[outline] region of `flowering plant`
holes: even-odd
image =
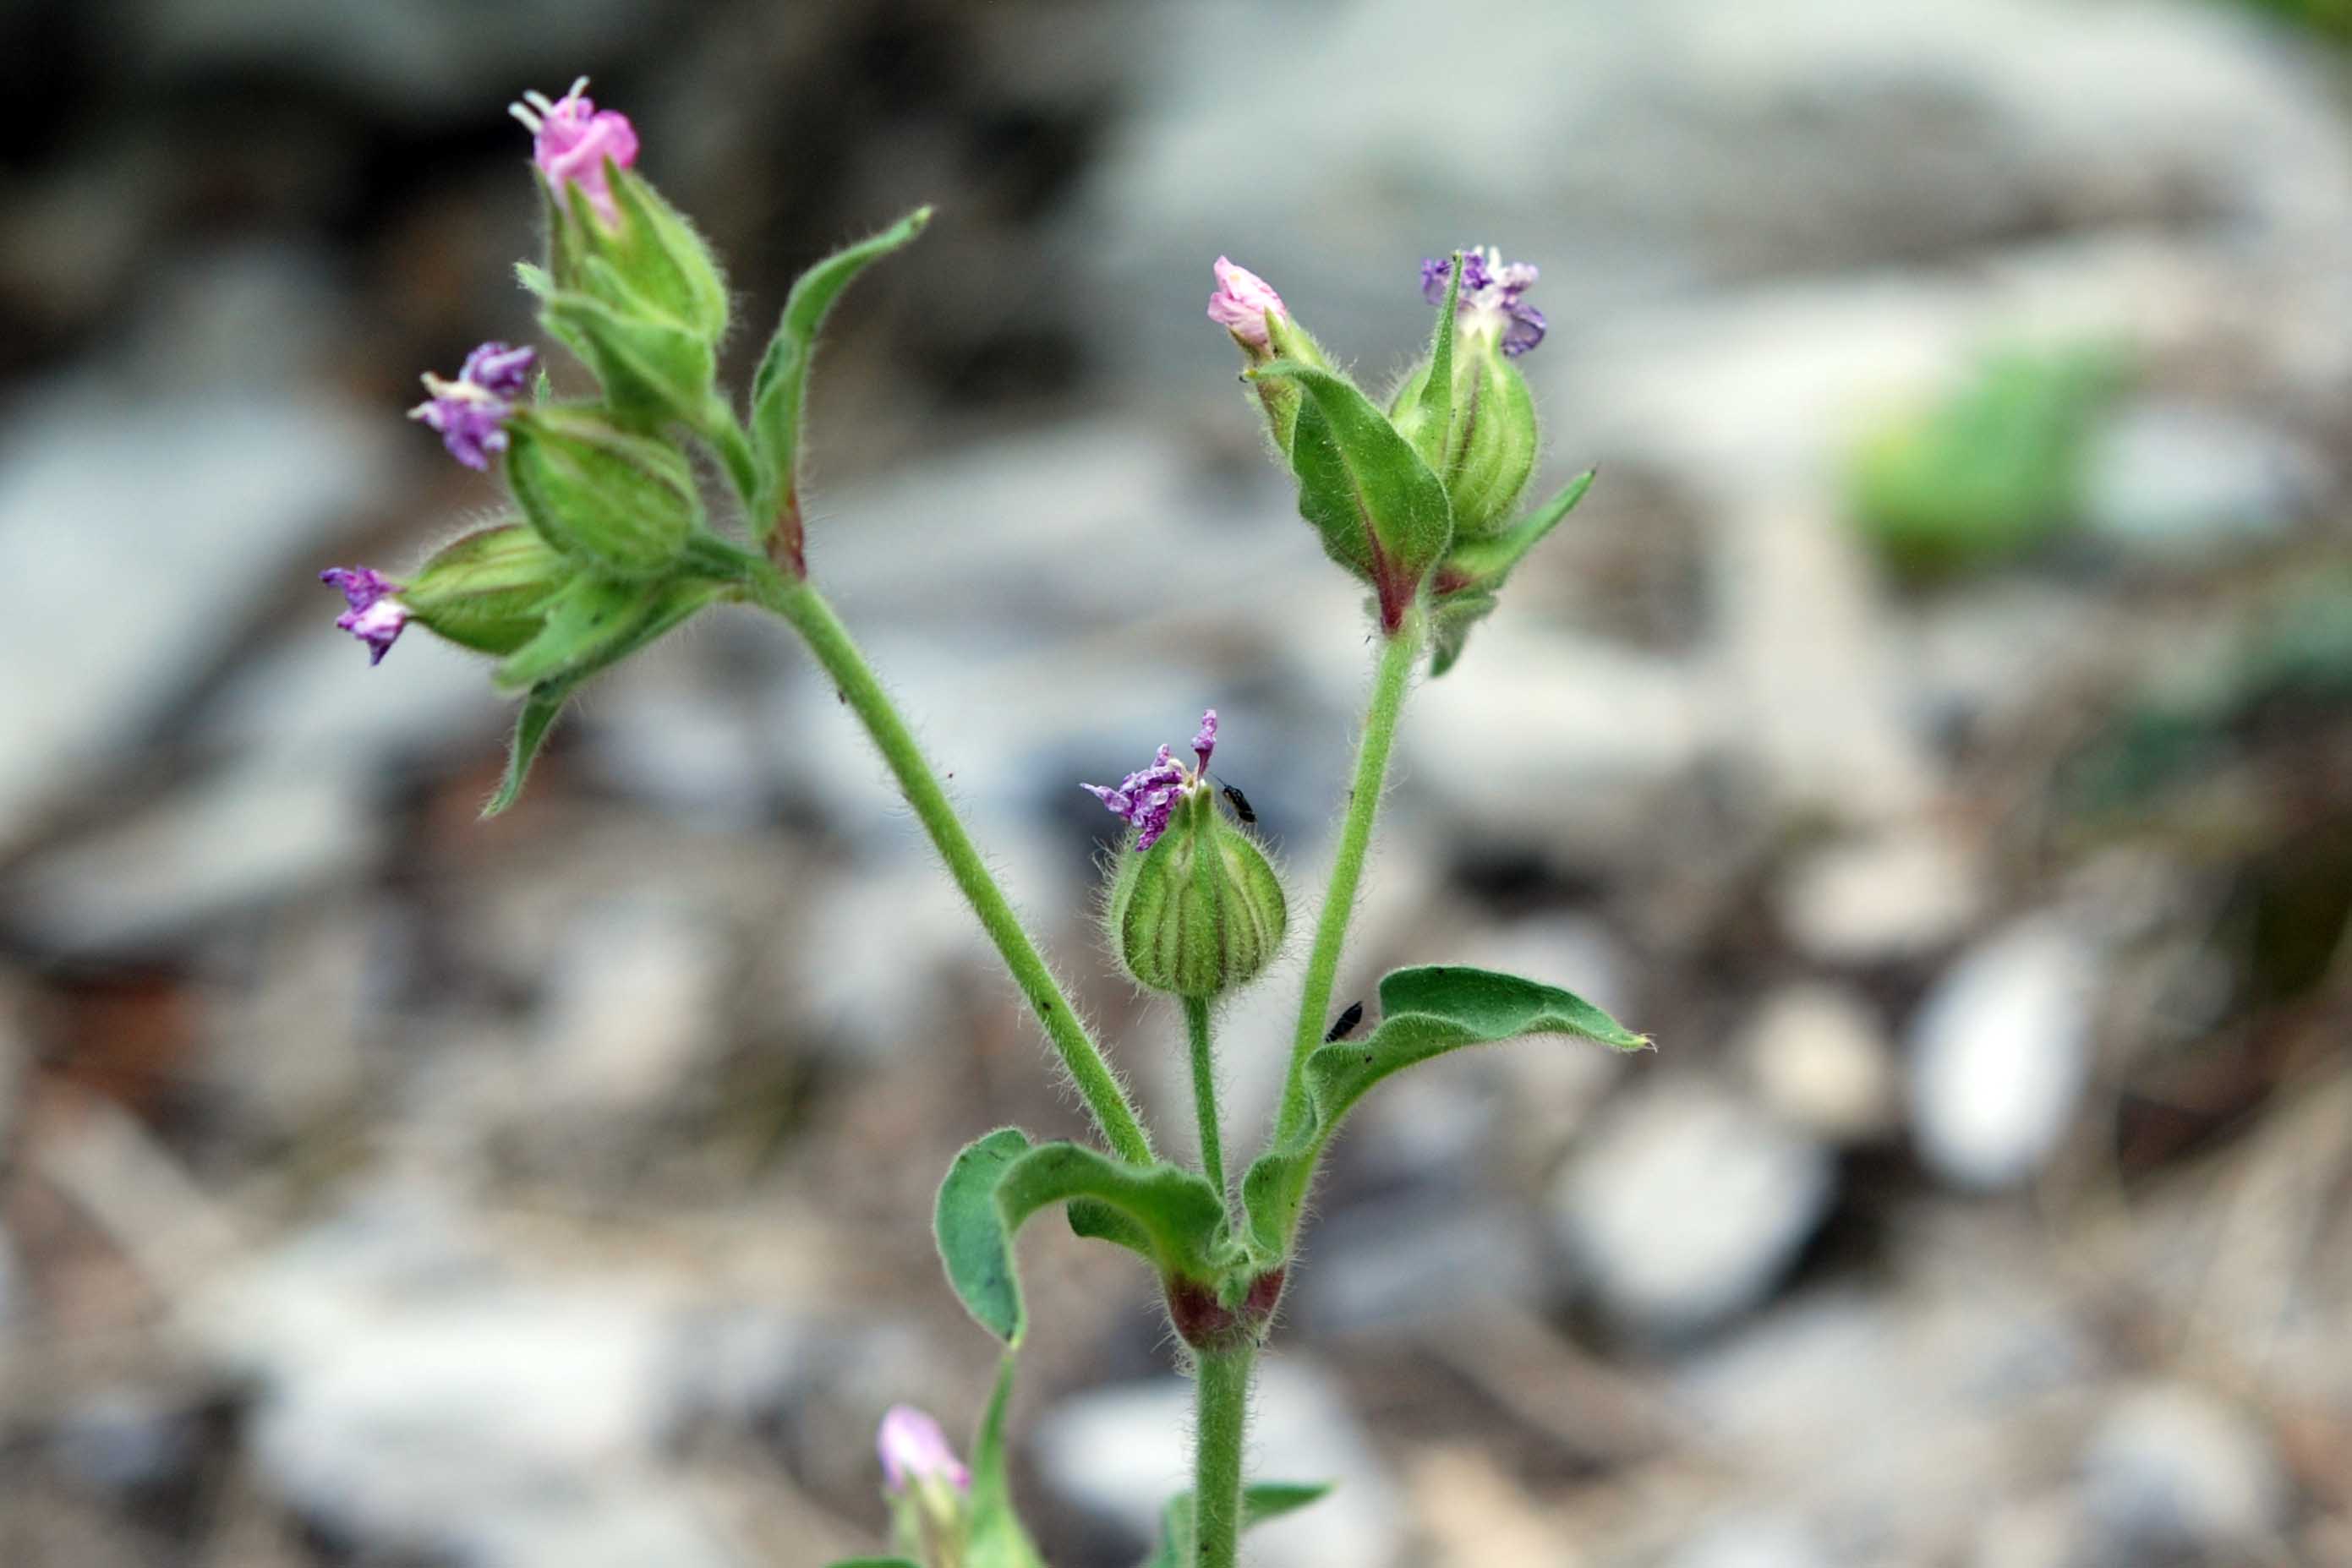
[[[742,406],[716,384],[716,350],[730,312],[719,268],[698,233],[635,171],[640,140],[625,115],[594,107],[581,81],[558,101],[530,94],[513,111],[531,131],[549,242],[544,261],[518,267],[545,330],[591,372],[595,396],[559,400],[530,348],[485,342],[413,413],[467,467],[499,470],[511,507],[503,519],[449,544],[402,580],[363,566],[322,572],[348,602],[339,622],[382,660],[409,622],[498,660],[492,678],[521,699],[507,771],[485,814],[511,808],[552,726],[579,685],[715,604],[747,603],[777,615],[799,633],[868,734],[1029,1004],[1093,1121],[1100,1143],[1034,1142],[1015,1127],[988,1132],[957,1155],[940,1190],[932,1223],[950,1285],[1005,1354],[967,1467],[928,1416],[901,1406],[884,1418],[879,1445],[898,1558],[862,1560],[865,1568],[1043,1568],[1006,1484],[1004,1419],[1015,1357],[1028,1328],[1013,1243],[1028,1218],[1056,1208],[1077,1234],[1128,1249],[1150,1267],[1198,1389],[1193,1489],[1171,1500],[1150,1568],[1233,1568],[1245,1526],[1314,1501],[1315,1485],[1244,1484],[1244,1438],[1255,1360],[1275,1324],[1320,1161],[1355,1103],[1391,1074],[1463,1047],[1555,1033],[1633,1051],[1649,1042],[1574,994],[1534,980],[1455,966],[1402,968],[1378,983],[1378,1021],[1360,1030],[1361,1003],[1327,1019],[1403,703],[1417,668],[1445,674],[1520,560],[1577,504],[1591,475],[1516,517],[1539,444],[1532,402],[1515,361],[1542,340],[1545,319],[1525,298],[1537,269],[1473,247],[1423,264],[1423,288],[1438,308],[1428,353],[1383,403],[1339,369],[1266,282],[1221,256],[1207,312],[1241,350],[1246,381],[1327,555],[1365,584],[1380,654],[1328,886],[1317,916],[1279,1107],[1265,1145],[1236,1183],[1228,1180],[1216,1093],[1218,1004],[1263,974],[1286,936],[1289,899],[1238,792],[1211,786],[1219,716],[1204,713],[1185,766],[1168,748],[1115,786],[1083,786],[1129,825],[1103,905],[1111,947],[1136,983],[1177,998],[1186,1021],[1201,1157],[1197,1167],[1165,1159],[1121,1080],[1004,897],[894,704],[812,578],[799,486],[808,365],[826,312],[858,273],[921,233],[928,208],[818,263],[795,281]],[[714,526],[691,453],[715,457],[740,527]]]

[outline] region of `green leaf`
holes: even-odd
[[[1454,398],[1454,351],[1463,259],[1462,251],[1454,252],[1446,289],[1433,330],[1431,354],[1419,395],[1417,412],[1419,427],[1433,436],[1433,445],[1420,448],[1424,458],[1434,464],[1446,443],[1452,426]]]
[[[1320,1124],[1334,1125],[1371,1085],[1400,1070],[1462,1047],[1545,1034],[1576,1035],[1624,1051],[1651,1048],[1650,1038],[1633,1032],[1599,1008],[1566,990],[1509,975],[1463,966],[1429,966],[1395,970],[1380,982],[1381,1023],[1363,1040],[1322,1046],[1307,1058],[1306,1079]]]
[[[637,652],[730,592],[730,584],[689,578],[651,584],[614,582],[583,575],[551,601],[540,632],[499,664],[493,679],[507,690],[533,687],[560,678],[572,684]]]
[[[1901,412],[1870,428],[1852,454],[1847,477],[1853,521],[1887,566],[1916,582],[1947,578],[2011,561],[2059,538],[2079,522],[2091,446],[2100,423],[2127,384],[2128,356],[2116,344],[2094,341],[1988,351],[1964,382],[1932,405]]]
[[[1569,991],[1510,975],[1460,966],[1429,966],[1396,970],[1380,982],[1381,1023],[1364,1038],[1323,1045],[1308,1056],[1304,1074],[1315,1118],[1310,1129],[1255,1161],[1243,1181],[1253,1243],[1269,1259],[1285,1255],[1321,1154],[1349,1111],[1373,1085],[1399,1071],[1460,1048],[1542,1034],[1579,1036],[1624,1051],[1651,1048],[1650,1039],[1628,1030],[1603,1010]]]
[[[1445,572],[1448,577],[1457,574],[1480,586],[1496,586],[1583,498],[1597,475],[1597,469],[1588,469],[1575,477],[1549,500],[1504,532],[1488,538],[1457,543],[1446,557]]]
[[[1297,382],[1307,394],[1292,437],[1291,458],[1300,486],[1300,510],[1317,528],[1331,558],[1373,584],[1380,592],[1384,623],[1400,621],[1414,592],[1445,551],[1453,532],[1452,510],[1444,485],[1379,408],[1352,383],[1328,370],[1279,359],[1246,373],[1254,380],[1286,379]]]
[[[837,1562],[830,1568],[921,1568],[918,1564],[908,1559],[899,1557],[862,1557]]]
[[[960,1151],[940,1189],[935,1205],[934,1235],[951,1288],[981,1325],[1008,1343],[1017,1343],[1022,1328],[1022,1304],[1007,1236],[995,1207],[995,1191],[1005,1172],[1033,1147],[1025,1134],[1009,1126],[984,1135]]]
[[[1244,1487],[1243,1525],[1245,1530],[1308,1506],[1325,1497],[1333,1490],[1332,1483],[1257,1483]]]
[[[1244,1531],[1318,1501],[1333,1489],[1328,1483],[1257,1483],[1244,1488],[1242,1528]],[[1163,1509],[1161,1540],[1153,1552],[1139,1568],[1192,1568],[1195,1553],[1193,1496],[1189,1490],[1173,1496]]]
[[[1498,606],[1497,592],[1517,563],[1567,516],[1589,489],[1598,470],[1586,470],[1544,505],[1503,533],[1486,538],[1457,539],[1440,568],[1432,615],[1431,671],[1433,677],[1445,674],[1459,660],[1471,630]]]
[[[920,207],[886,230],[821,260],[800,276],[791,288],[780,321],[753,378],[751,434],[765,486],[753,523],[763,530],[772,526],[775,511],[793,481],[802,444],[807,378],[817,335],[826,315],[841,293],[866,267],[912,242],[930,221],[931,208]]]
[[[1066,1215],[1071,1232],[1084,1239],[1105,1240],[1126,1248],[1150,1260],[1152,1255],[1149,1235],[1118,1210],[1092,1198],[1076,1198],[1066,1204]]]
[[[1006,1421],[1016,1359],[1009,1348],[1001,1359],[998,1378],[971,1450],[971,1486],[968,1500],[969,1523],[964,1568],[1044,1568],[1043,1560],[1023,1527],[1012,1502],[1007,1469]]]
[[[1062,1142],[1033,1146],[1017,1129],[1003,1129],[976,1141],[959,1155],[940,1189],[935,1218],[935,1237],[951,1285],[977,1322],[1015,1346],[1025,1331],[1025,1318],[1012,1252],[1012,1239],[1027,1218],[1045,1206],[1076,1198],[1092,1199],[1121,1216],[1161,1273],[1205,1282],[1215,1278],[1217,1238],[1223,1222],[1223,1201],[1202,1176],[1170,1165],[1138,1166],[1117,1162],[1093,1149]]]
[[[570,694],[572,682],[554,680],[531,688],[522,703],[509,752],[509,763],[502,783],[480,813],[484,819],[498,816],[512,807],[519,800],[529,771]]]
[[[509,689],[535,686],[559,677],[574,678],[604,646],[627,638],[648,613],[658,585],[631,584],[585,575],[576,578],[548,605],[541,632],[499,664],[496,679]]]

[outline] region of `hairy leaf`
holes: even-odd
[[[931,208],[919,208],[880,233],[819,261],[796,279],[753,380],[751,433],[762,479],[762,493],[753,524],[763,532],[772,527],[776,510],[792,482],[801,447],[808,373],[817,335],[827,313],[845,288],[869,265],[913,242],[930,220]]]
[[[1054,1203],[1083,1198],[1116,1213],[1127,1227],[1115,1239],[1143,1249],[1161,1272],[1203,1282],[1214,1277],[1213,1253],[1224,1214],[1217,1192],[1201,1176],[1170,1165],[1137,1166],[1116,1161],[1093,1149],[1064,1142],[1033,1146],[1016,1129],[1003,1129],[975,1142],[960,1154],[940,1192],[935,1233],[951,1285],[975,1319],[1009,1343],[1018,1344],[1026,1322],[1012,1252],[1013,1239],[1030,1216]]]
[[[501,814],[518,802],[529,771],[570,694],[573,682],[559,680],[543,683],[529,690],[520,707],[504,779],[481,813],[485,819]]]
[[[1590,468],[1573,478],[1562,490],[1510,528],[1491,538],[1459,543],[1449,552],[1445,564],[1448,574],[1456,573],[1482,586],[1494,586],[1583,498],[1598,472]]]
[[[1328,554],[1379,590],[1384,620],[1399,619],[1420,584],[1444,554],[1453,535],[1452,509],[1443,483],[1376,405],[1347,379],[1322,368],[1279,359],[1249,372],[1253,380],[1295,380],[1307,394],[1293,434],[1291,454],[1302,515],[1318,529]]]
[[[1244,1177],[1244,1194],[1254,1244],[1266,1259],[1285,1256],[1321,1154],[1349,1109],[1375,1084],[1397,1071],[1454,1050],[1540,1034],[1562,1034],[1591,1040],[1621,1051],[1646,1049],[1650,1039],[1628,1030],[1601,1009],[1569,991],[1507,974],[1458,966],[1430,966],[1391,971],[1379,985],[1381,1021],[1366,1037],[1320,1046],[1307,1058],[1305,1075],[1315,1119],[1307,1130],[1257,1160]]]

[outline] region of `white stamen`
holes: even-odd
[[[466,402],[494,402],[499,401],[487,389],[476,383],[462,380],[452,382],[427,371],[420,379],[436,400],[449,400]]]
[[[536,90],[526,90],[521,96],[521,102],[509,104],[509,112],[536,135],[541,130],[546,118],[553,116],[559,111],[560,104]],[[581,97],[589,82],[589,77],[583,76],[575,80],[561,102],[568,103]]]

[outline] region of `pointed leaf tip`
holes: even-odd
[[[509,751],[509,764],[501,783],[480,814],[484,821],[500,815],[518,802],[527,778],[572,689],[571,682],[551,682],[530,689],[523,703]]]
[[[1577,1035],[1626,1052],[1654,1048],[1649,1037],[1628,1030],[1602,1009],[1570,992],[1515,976],[1462,966],[1426,966],[1393,971],[1380,982],[1381,1022],[1367,1037],[1319,1046],[1308,1057],[1305,1072],[1315,1119],[1307,1128],[1260,1157],[1244,1176],[1244,1192],[1254,1245],[1263,1256],[1278,1258],[1286,1254],[1324,1148],[1353,1105],[1374,1085],[1400,1071],[1459,1049],[1542,1034]]]
[[[793,282],[779,322],[752,379],[751,437],[761,480],[761,496],[751,522],[763,541],[775,526],[775,510],[793,486],[803,438],[808,371],[818,332],[837,298],[868,266],[912,242],[925,229],[935,210],[929,204],[919,206],[887,228],[816,262]]]

